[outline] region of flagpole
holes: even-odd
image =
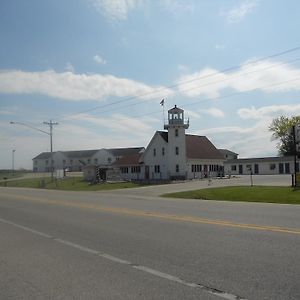
[[[165,125],[165,116],[164,105],[165,99],[162,99],[160,103],[161,107],[162,105],[163,111],[163,125]]]

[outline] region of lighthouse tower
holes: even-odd
[[[186,179],[186,145],[185,131],[189,126],[189,122],[185,123],[184,118],[184,111],[176,106],[168,111],[168,124],[164,124],[164,129],[168,129],[168,165],[169,177],[172,179]]]

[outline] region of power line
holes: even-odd
[[[235,76],[232,77],[235,78],[237,78],[246,75],[258,72],[264,70],[269,69],[280,66],[288,64],[288,63],[300,60],[300,58],[298,58],[287,62],[270,66],[253,71],[247,72],[242,73]],[[146,100],[141,101],[134,103],[129,104],[121,106],[120,107],[119,105],[117,109],[108,109],[100,112],[102,113],[102,114],[113,111],[119,110],[121,109],[136,106],[150,101],[152,101],[148,99]],[[191,88],[181,91],[182,92],[190,91],[193,90],[198,89],[202,87],[211,85],[219,83],[230,80],[233,78],[228,79],[229,78],[207,83],[202,85]],[[236,94],[240,94],[238,91],[237,93],[233,93]],[[213,98],[215,99],[219,99],[218,96],[217,98]],[[211,99],[208,100],[211,101]],[[256,88],[259,89],[261,88]]]
[[[269,85],[260,86],[255,88],[229,94],[213,98],[215,99],[213,100],[218,100],[228,98],[255,91],[262,89],[265,89],[274,87],[282,85],[299,80],[300,80],[300,76],[299,76],[288,80],[271,84]],[[205,98],[207,99],[203,99],[188,103],[185,103],[185,107],[190,106],[192,106],[201,103],[209,102],[212,100],[209,98]],[[148,113],[140,114],[132,116],[129,117],[134,118],[150,115],[156,114],[161,112],[157,110],[158,111],[153,111]],[[139,103],[134,103],[129,106],[132,106],[136,105]]]
[[[234,70],[239,68],[242,66],[246,66],[250,64],[255,64],[268,59],[284,55],[293,52],[300,50],[300,46],[296,47],[267,56],[264,57],[256,60],[250,61],[242,65],[237,65],[230,67],[224,69],[220,71],[211,73],[204,76],[202,76],[188,80],[178,82],[178,83],[159,88],[154,91],[130,97],[113,102],[96,106],[91,108],[67,115],[58,119],[58,120],[67,118],[68,117],[88,112],[102,108],[108,107],[140,98],[151,95],[156,94],[160,91],[166,90],[169,89],[183,85],[188,84],[195,81],[204,79],[215,76],[221,73],[227,73]],[[142,101],[139,103],[143,103],[147,101]]]

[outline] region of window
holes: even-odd
[[[176,167],[176,171],[178,174],[179,170],[179,165],[177,163]]]
[[[156,148],[154,148],[153,151],[153,156],[156,156]]]
[[[175,129],[175,137],[178,137],[179,133],[178,135],[178,129]]]
[[[132,166],[131,169],[131,173],[140,173],[141,171],[141,170],[140,166]]]
[[[73,164],[73,160],[70,160],[70,164],[72,165]]]
[[[198,172],[198,173],[202,171],[202,165],[192,165],[191,168],[193,173]]]
[[[45,164],[48,165],[48,160],[47,161],[46,159]]]
[[[246,169],[249,171],[253,170],[252,169],[252,165],[251,164],[247,164],[249,165],[246,165]]]
[[[155,170],[155,173],[160,173],[160,165],[155,165],[155,169],[154,167]]]
[[[232,171],[236,171],[237,169],[236,165],[232,165],[231,168]]]
[[[110,164],[112,160],[111,157],[107,157],[109,158],[107,159],[109,164]]]
[[[128,167],[121,167],[121,169],[120,167],[121,173],[128,173]]]
[[[94,164],[98,164],[98,159],[96,157],[94,160]]]
[[[272,163],[274,164],[270,164],[270,170],[275,170],[276,168],[276,164]]]
[[[63,165],[67,164],[66,163],[66,160],[63,160]]]
[[[178,155],[179,153],[179,148],[177,146],[175,149],[175,154]]]
[[[165,149],[166,148],[162,147],[162,156],[166,155],[165,154]]]
[[[35,160],[34,163],[36,165],[39,163]]]
[[[89,165],[91,160],[89,158],[87,161]]]

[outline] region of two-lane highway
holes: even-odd
[[[208,201],[163,199],[149,196],[135,195],[129,192],[90,193],[0,188],[0,299],[300,299],[300,206],[247,203],[237,203]]]

